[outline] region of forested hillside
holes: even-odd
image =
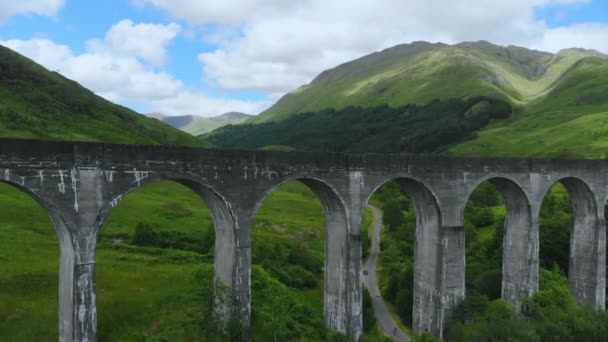
[[[514,110],[508,102],[487,97],[472,97],[466,100],[459,99],[437,100],[423,106],[411,105],[395,108],[384,105],[377,107],[349,107],[338,110],[330,109],[314,113],[302,113],[277,122],[254,124],[228,125],[205,136],[207,140],[218,146],[233,148],[260,148],[273,145],[288,146],[299,150],[364,153],[369,152],[402,153],[435,153],[455,143],[475,138],[475,132],[492,122],[509,118]]]

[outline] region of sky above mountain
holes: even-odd
[[[448,43],[483,40],[503,45],[517,45],[552,52],[565,48],[580,47],[608,53],[608,0],[512,0],[508,1],[458,0],[332,0],[89,0],[0,0],[0,43],[84,85],[99,95],[140,112],[159,112],[169,115],[189,114],[211,116],[231,111],[257,113],[270,106],[283,94],[311,81],[321,71],[361,56],[398,44],[421,40]]]

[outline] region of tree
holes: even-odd
[[[389,230],[395,232],[399,226],[404,222],[403,208],[400,201],[394,200],[390,200],[384,204],[383,209],[383,221]]]

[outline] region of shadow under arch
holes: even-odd
[[[446,314],[443,310],[442,299],[442,290],[444,285],[441,279],[441,274],[443,267],[440,248],[441,240],[441,214],[438,202],[433,192],[422,181],[406,176],[386,179],[375,186],[364,202],[367,203],[373,194],[382,186],[391,181],[397,182],[405,193],[410,196],[414,205],[416,220],[414,247],[414,266],[412,328],[415,334],[419,334],[429,330],[434,336],[441,336],[443,328],[443,318]]]
[[[178,175],[151,174],[141,180],[139,184],[116,196],[114,200],[103,210],[103,217],[108,218],[116,207],[131,194],[163,182],[174,183],[174,186],[187,188],[203,202],[209,210],[209,214],[212,222],[214,234],[213,251],[214,255],[213,280],[214,295],[213,302],[213,309],[214,319],[225,324],[235,312],[236,295],[234,289],[236,278],[236,248],[235,214],[225,198],[220,192],[196,178]],[[104,219],[99,232],[103,233],[108,222]]]
[[[73,306],[66,304],[62,298],[72,293],[66,291],[66,285],[71,285],[63,275],[69,274],[72,270],[68,265],[67,259],[73,259],[74,251],[72,244],[69,231],[60,214],[60,212],[56,206],[42,194],[23,185],[15,182],[4,180],[0,180],[0,191],[15,192],[22,194],[28,199],[26,201],[31,200],[40,210],[44,212],[48,224],[53,226],[54,234],[51,233],[57,244],[59,255],[54,254],[54,260],[58,260],[57,264],[58,268],[51,271],[58,279],[56,291],[58,297],[53,297],[58,301],[56,309],[52,311],[55,316],[53,325],[54,331],[53,336],[63,336],[62,331],[67,328],[65,325],[65,318],[71,318]],[[29,218],[36,217],[36,213],[29,208],[27,214]],[[19,227],[19,225],[28,224],[33,222],[18,221],[20,222],[13,222],[14,226]],[[44,331],[44,323],[32,330],[37,332]],[[23,272],[28,269],[28,266],[20,265],[19,272]],[[48,250],[41,251],[42,256],[47,254]],[[15,255],[12,254],[11,259],[14,263]],[[23,336],[36,336],[27,333]],[[26,295],[36,295],[31,292]],[[11,197],[16,200],[19,197]],[[35,223],[43,223],[40,220]],[[35,312],[39,312],[43,309],[37,310]],[[27,317],[29,322],[31,317]],[[47,334],[44,338],[49,338]],[[5,337],[10,339],[10,335]],[[0,222],[1,225],[6,222]],[[49,254],[49,258],[53,257]],[[41,303],[33,302],[37,304]]]
[[[529,198],[519,184],[514,180],[505,176],[497,175],[492,175],[481,179],[475,184],[467,198],[466,204],[475,190],[485,182],[489,182],[501,195],[504,201],[506,212],[503,230],[502,245],[503,249],[502,258],[502,266],[501,297],[519,309],[525,299],[538,291],[539,264],[538,252],[539,248],[539,240],[538,225],[534,223]]]
[[[572,294],[580,304],[590,305],[600,309],[604,309],[605,303],[605,247],[600,245],[605,241],[605,227],[599,213],[595,195],[587,183],[577,177],[565,177],[555,181],[547,190],[543,197],[543,202],[555,184],[560,183],[564,186],[569,195],[573,218],[570,230],[569,249],[568,278]]]
[[[340,332],[349,335],[353,329],[352,326],[357,324],[351,314],[352,310],[356,310],[353,306],[357,296],[354,292],[360,291],[360,284],[354,284],[351,278],[352,266],[350,261],[352,245],[349,238],[350,228],[348,207],[338,191],[328,182],[320,178],[310,177],[296,177],[285,179],[265,190],[256,202],[253,211],[256,217],[262,204],[272,192],[285,183],[293,181],[297,181],[303,184],[312,191],[320,201],[324,211],[326,224],[325,229],[325,240],[324,255],[325,259],[324,274],[324,319],[326,327]]]

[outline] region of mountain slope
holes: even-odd
[[[560,156],[606,158],[608,147],[608,57],[587,57],[580,60],[565,73],[546,96],[530,103],[523,115],[515,120],[497,123],[477,133],[477,138],[450,148],[447,153],[458,155],[515,156]]]
[[[516,105],[524,105],[550,92],[557,80],[582,58],[602,55],[597,52],[579,49],[570,49],[554,54],[512,46],[504,47],[481,41],[449,45],[438,43],[417,42],[400,45],[355,60],[323,72],[310,83],[284,96],[273,106],[249,122],[253,123],[280,120],[297,113],[318,111],[328,108],[340,109],[351,105],[370,107],[386,104],[396,107],[411,104],[423,105],[434,99],[460,98],[475,95],[489,95],[507,99]]]
[[[229,124],[237,124],[251,118],[252,115],[236,112],[230,112],[214,117],[204,117],[192,115],[172,116],[167,116],[157,113],[150,114],[149,116],[157,119],[171,126],[195,136],[204,134]]]
[[[199,146],[209,146],[205,141],[196,139],[187,134],[158,121],[139,114],[129,109],[112,103],[96,95],[87,89],[55,72],[50,72],[43,67],[5,47],[0,46],[0,136],[5,137],[90,141],[121,143],[161,144]]]

